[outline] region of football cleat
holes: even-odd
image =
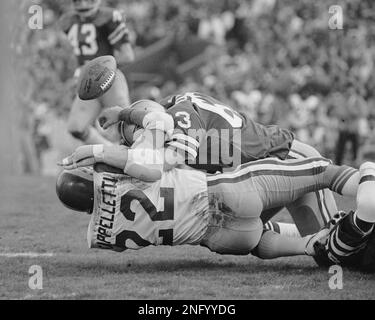
[[[327,238],[329,234],[330,231],[327,227],[323,228],[319,231],[311,236],[306,245],[305,250],[305,254],[310,256],[314,256],[315,255],[315,251],[314,246],[315,248],[315,243],[320,242],[324,242]]]
[[[72,3],[74,11],[79,15],[83,17],[89,17],[95,14],[98,10],[100,6],[101,2],[101,0],[72,0]]]
[[[56,186],[56,192],[59,199],[62,203],[66,207],[75,211],[91,213],[93,209],[94,197],[93,169],[89,168],[82,167],[77,169],[71,170],[65,170],[60,173],[57,179]]]
[[[316,263],[321,267],[328,267],[337,263],[337,261],[330,260],[329,253],[327,248],[327,244],[330,235],[333,229],[337,226],[341,219],[342,219],[348,214],[343,211],[339,211],[339,212],[335,214],[332,218],[316,235],[312,237],[311,241],[308,242],[306,246],[306,254],[311,253]]]
[[[320,266],[328,267],[332,265],[337,264],[347,267],[359,270],[364,270],[364,254],[367,247],[368,250],[367,265],[369,269],[375,260],[374,252],[372,246],[367,246],[371,237],[370,233],[365,233],[357,227],[354,221],[354,212],[352,211],[337,221],[334,225],[325,241],[317,241],[314,245],[315,255],[314,257]],[[375,244],[374,239],[373,242]]]
[[[78,82],[78,95],[80,99],[85,100],[90,100],[99,98],[109,90],[114,82],[116,77],[117,64],[115,58],[112,56],[109,55],[96,58],[92,60],[82,67],[81,73]]]

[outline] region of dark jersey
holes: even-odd
[[[105,7],[101,7],[95,15],[85,18],[80,17],[76,12],[68,12],[61,17],[59,24],[61,28],[67,35],[74,49],[74,54],[77,56],[79,65],[82,66],[85,62],[104,55],[113,55],[115,50],[121,47],[122,44],[129,42],[129,33],[125,21],[125,17],[121,11]]]
[[[226,167],[236,166],[240,164],[272,156],[285,159],[291,147],[294,137],[293,133],[286,129],[282,129],[277,126],[266,126],[255,122],[243,114],[237,112],[230,107],[211,97],[200,93],[194,92],[170,97],[160,102],[174,119],[174,131],[168,146],[184,151],[189,165],[195,168],[214,172]]]

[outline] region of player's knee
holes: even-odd
[[[373,217],[375,218],[375,198],[373,194],[369,193],[359,193],[357,196],[357,211],[360,216]]]
[[[257,243],[254,239],[253,232],[235,232],[231,231],[229,232],[225,232],[218,238],[214,237],[206,241],[202,241],[201,245],[208,248],[213,252],[224,255],[246,255],[250,254],[252,250],[256,247]]]

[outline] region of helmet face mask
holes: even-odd
[[[101,3],[101,0],[72,0],[73,8],[76,13],[83,17],[89,17],[95,14],[98,10]]]

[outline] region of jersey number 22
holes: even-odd
[[[174,192],[173,188],[160,188],[160,195],[164,200],[164,210],[159,212],[151,201],[141,190],[137,189],[130,190],[122,196],[121,200],[120,211],[128,221],[134,221],[136,213],[131,210],[131,203],[135,200],[139,202],[149,217],[151,221],[155,222],[158,221],[174,220]],[[137,233],[135,231],[123,230],[116,238],[116,246],[126,249],[126,240],[129,239],[133,241],[137,246],[144,247],[150,245],[151,243],[144,239]],[[173,245],[173,229],[159,229],[159,235],[162,239],[162,245]]]

